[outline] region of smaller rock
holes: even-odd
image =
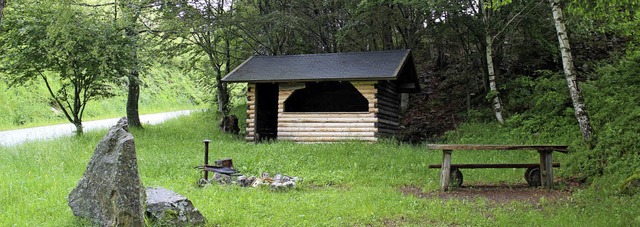
[[[252,185],[253,183],[257,178],[254,176],[252,176],[247,179],[248,183],[248,185]]]
[[[274,190],[278,190],[284,187],[284,184],[279,182],[274,182],[270,184],[270,188]]]
[[[263,184],[263,179],[261,178],[256,178],[251,185],[253,187],[258,187]]]
[[[248,180],[248,178],[246,176],[242,175],[243,176],[239,176],[237,179],[238,184],[242,187],[247,187],[249,185]]]
[[[293,181],[288,181],[284,183],[284,186],[288,188],[291,188],[296,187],[296,183]]]
[[[203,187],[210,183],[209,181],[203,178],[200,178],[199,182],[198,180],[198,185],[202,187]]]
[[[187,226],[202,225],[207,221],[204,217],[193,205],[189,199],[165,188],[158,187],[156,188],[147,188],[146,191],[147,196],[146,207],[146,214],[149,219],[156,224],[163,226],[165,225],[170,226]]]
[[[213,178],[220,184],[230,184],[232,181],[230,176],[229,175],[221,174],[216,172],[215,174],[214,172]]]

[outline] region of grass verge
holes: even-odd
[[[537,203],[512,202],[498,205],[482,197],[474,199],[443,199],[436,197],[419,197],[403,194],[400,189],[408,185],[418,187],[427,192],[438,191],[438,170],[428,170],[426,165],[441,162],[440,151],[427,150],[422,146],[399,145],[391,140],[379,143],[297,144],[282,142],[256,144],[247,143],[232,136],[219,133],[215,128],[215,119],[206,113],[196,113],[191,116],[171,120],[161,125],[149,126],[144,130],[134,131],[140,175],[145,186],[162,186],[188,197],[208,220],[208,225],[241,226],[287,225],[304,226],[324,225],[329,226],[362,225],[384,226],[403,225],[441,226],[446,225],[500,225],[504,226],[519,225],[584,226],[639,225],[640,221],[635,211],[640,207],[638,198],[621,196],[590,188],[579,190],[566,199],[556,201],[542,200]],[[0,176],[3,181],[0,187],[0,221],[4,225],[33,226],[74,226],[88,224],[74,217],[67,203],[67,196],[81,178],[95,147],[106,131],[88,132],[80,137],[70,137],[10,147],[0,147]],[[210,159],[232,158],[237,169],[248,175],[257,175],[263,172],[280,173],[303,178],[297,189],[286,191],[273,191],[267,188],[247,188],[213,185],[202,188],[195,184],[202,174],[192,167],[202,163],[203,153],[202,139],[212,139]],[[465,184],[498,183],[523,183],[522,170],[482,170],[465,172]],[[454,155],[454,162],[487,162],[536,161],[537,153],[471,153]]]

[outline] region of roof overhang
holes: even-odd
[[[230,83],[242,82],[251,83],[309,82],[332,81],[376,81],[385,80],[396,81],[401,92],[418,92],[420,88],[412,55],[410,50],[395,50],[391,51],[353,52],[340,53],[272,56],[253,56],[246,60],[222,79],[223,82]]]

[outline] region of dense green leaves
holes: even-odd
[[[2,27],[5,32],[0,39],[3,51],[3,56],[1,68],[10,84],[15,85],[32,80],[40,80],[47,85],[53,103],[63,111],[68,120],[76,126],[78,133],[82,132],[81,122],[86,105],[92,99],[109,96],[112,92],[111,88],[118,78],[125,74],[127,67],[130,62],[126,53],[130,43],[118,31],[109,20],[98,11],[87,11],[64,1],[56,2],[25,1],[14,2],[8,10]],[[59,81],[59,87],[54,87],[53,81]]]

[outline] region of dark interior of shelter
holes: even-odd
[[[350,82],[305,82],[305,88],[294,91],[290,97],[284,102],[284,112],[368,112],[368,101]]]

